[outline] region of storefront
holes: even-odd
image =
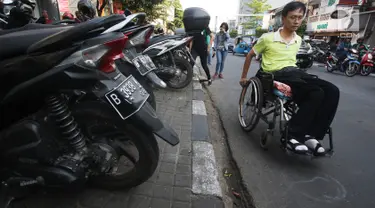
[[[349,2],[345,2],[341,0],[322,0],[319,7],[314,10],[316,15],[311,16],[309,17],[306,31],[312,36],[320,38],[327,37],[328,40],[332,38],[329,37],[334,37],[333,39],[339,38],[341,33],[346,33],[357,34],[360,30],[360,17],[359,13],[358,0],[356,4]],[[339,4],[347,4],[344,6]]]

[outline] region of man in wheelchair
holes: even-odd
[[[316,155],[321,155],[325,154],[325,150],[318,140],[322,140],[330,127],[336,112],[339,100],[339,89],[331,83],[321,79],[314,75],[309,74],[300,70],[296,66],[296,56],[302,40],[295,32],[300,26],[305,16],[306,8],[304,4],[297,1],[288,3],[284,8],[282,12],[283,28],[279,29],[278,31],[264,34],[259,39],[257,43],[246,57],[240,82],[241,86],[246,86],[249,82],[247,78],[248,71],[253,57],[262,54],[262,59],[261,68],[256,75],[261,79],[262,75],[267,74],[272,75],[273,80],[283,83],[290,86],[292,92],[293,100],[298,106],[298,110],[289,121],[287,139],[284,132],[283,138],[286,140],[288,149],[301,154],[311,151]],[[263,86],[265,93],[268,87]]]

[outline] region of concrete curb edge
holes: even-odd
[[[205,97],[203,89],[201,84],[199,81],[199,72],[197,67],[194,67],[193,87],[192,114],[192,130],[191,134],[192,144],[192,170],[193,174],[192,181],[192,192],[195,194],[209,195],[218,197],[222,198],[222,192],[221,187],[219,182],[219,178],[215,156],[213,146],[211,142],[208,122],[206,108],[204,102]]]

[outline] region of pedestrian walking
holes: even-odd
[[[194,60],[195,61],[198,55],[200,58],[201,64],[206,74],[208,82],[208,85],[211,85],[212,83],[210,72],[207,63],[207,59],[209,51],[208,50],[209,44],[208,46],[207,37],[210,33],[211,35],[211,31],[207,26],[207,28],[202,31],[203,32],[193,34],[193,40],[190,45],[190,49]]]
[[[208,52],[208,58],[207,56],[208,65],[211,65],[212,55],[212,51],[213,53],[212,49],[213,45],[212,45],[214,38],[214,37],[213,33],[211,33],[207,36]]]
[[[228,24],[224,21],[220,26],[220,32],[217,33],[214,39],[214,52],[217,56],[216,71],[214,75],[214,80],[218,76],[220,77],[218,78],[223,78],[222,71],[223,73],[224,68],[225,60],[228,53],[228,41],[230,38],[228,31]]]

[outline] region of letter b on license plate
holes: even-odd
[[[126,119],[138,111],[148,99],[149,95],[145,89],[139,83],[134,77],[130,76],[120,84],[112,90],[105,95],[108,101],[124,121]]]

